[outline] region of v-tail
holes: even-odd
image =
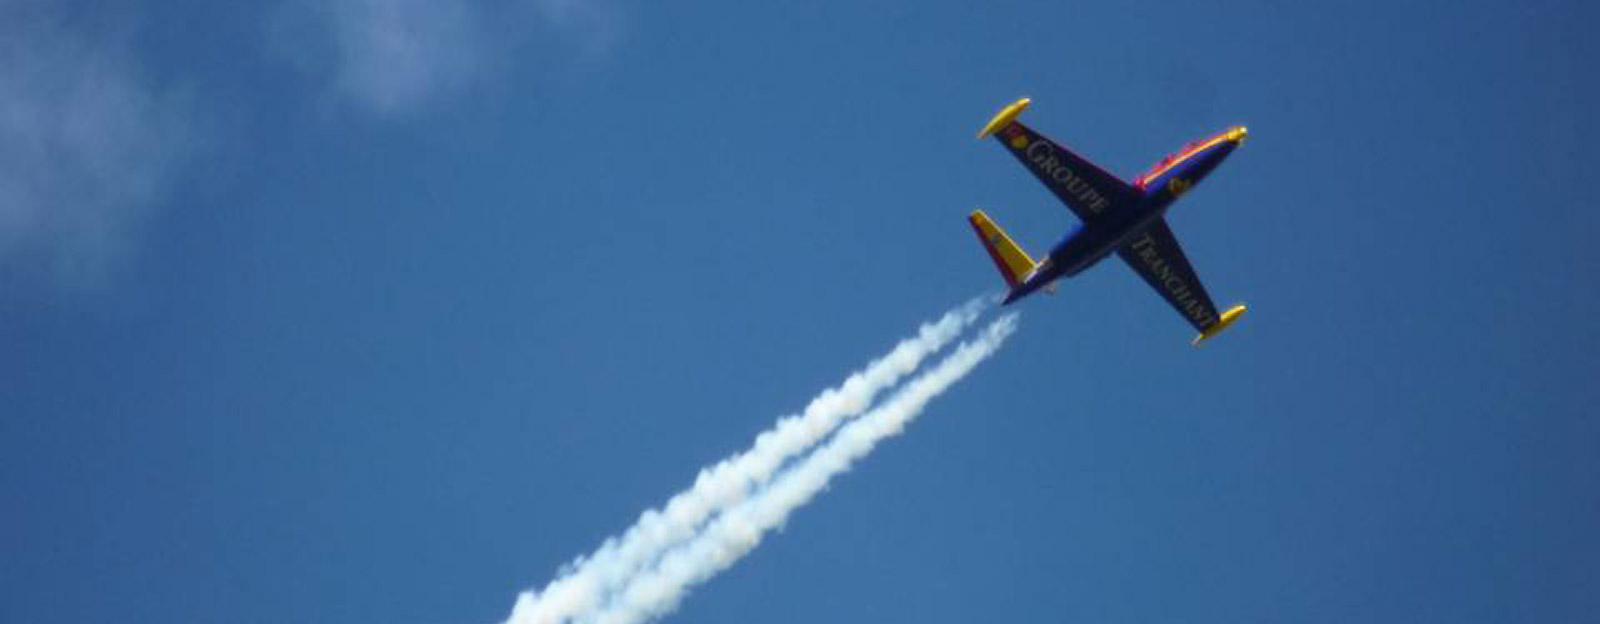
[[[1048,292],[1054,293],[1053,284],[1041,284],[1037,278],[1042,264],[1031,257],[986,214],[981,210],[975,210],[969,215],[968,220],[1010,290],[1002,305],[1009,304],[1043,285]]]

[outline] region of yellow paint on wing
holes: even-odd
[[[1020,113],[1028,107],[1031,102],[1030,98],[1022,98],[1005,107],[991,119],[989,123],[979,132],[978,138],[983,139],[1009,126]]]
[[[1233,307],[1222,314],[1218,321],[1203,331],[1193,339],[1192,344],[1197,347],[1207,340],[1222,332],[1239,319],[1247,310],[1246,305],[1240,304]]]

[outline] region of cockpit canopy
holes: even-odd
[[[1134,180],[1133,184],[1141,190],[1145,190],[1147,182],[1156,178],[1215,142],[1214,138],[1189,142],[1176,152],[1170,153],[1154,164],[1151,169]]]

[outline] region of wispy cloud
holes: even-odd
[[[583,52],[590,55],[603,54],[611,49],[621,36],[622,26],[621,15],[614,4],[600,0],[534,0],[544,19],[580,46]]]
[[[188,108],[180,91],[156,85],[134,60],[130,46],[120,39],[94,36],[68,28],[36,2],[0,8],[0,262],[33,264],[75,286],[99,285],[109,267],[130,248],[132,233],[146,214],[164,199],[181,165],[193,153],[195,138],[184,121]]]
[[[552,29],[563,34],[585,54],[603,53],[611,47],[619,33],[617,14],[606,0],[458,0],[450,3],[427,0],[293,0],[278,23],[274,46],[303,72],[324,83],[333,95],[377,116],[391,119],[408,117],[449,100],[514,63],[517,52],[528,40]]]
[[[322,2],[307,0],[288,4],[274,43],[300,70],[323,82],[333,94],[379,116],[392,118],[408,115],[457,93],[482,75],[495,47],[478,3],[419,0],[334,0]]]

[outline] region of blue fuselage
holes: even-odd
[[[1163,216],[1171,205],[1208,175],[1238,146],[1238,142],[1229,140],[1214,141],[1200,148],[1174,157],[1175,161],[1158,168],[1136,186],[1141,193],[1136,204],[1110,210],[1092,223],[1083,224],[1063,237],[1051,250],[1048,257],[1031,276],[1007,297],[1008,302],[1022,297],[1062,277],[1071,277],[1092,266],[1130,241]]]

